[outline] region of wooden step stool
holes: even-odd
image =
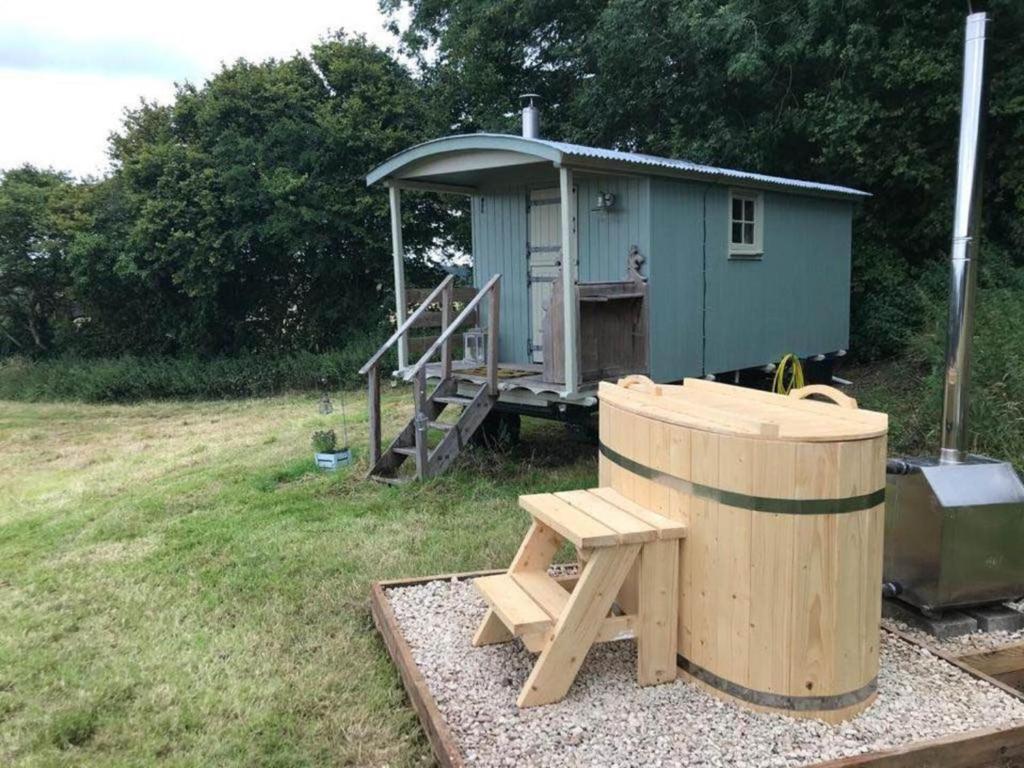
[[[637,639],[639,685],[651,685],[676,679],[679,552],[679,539],[686,536],[686,526],[635,504],[608,487],[559,493],[520,496],[520,504],[534,519],[507,573],[475,579],[474,584],[490,607],[473,639],[474,646],[506,642],[519,635],[529,650],[541,653],[516,702],[520,708],[554,703],[565,696],[592,644],[633,637]],[[571,592],[547,573],[553,558],[565,540],[574,545],[583,568]],[[613,605],[636,563],[636,600],[631,613],[612,614]]]

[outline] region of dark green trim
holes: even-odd
[[[620,454],[601,442],[600,451],[603,456],[627,471],[679,491],[701,498],[713,501],[732,507],[767,513],[809,515],[842,514],[870,509],[883,503],[885,499],[885,488],[863,495],[834,499],[792,499],[754,496],[715,488],[686,480],[639,463]]]
[[[793,696],[755,690],[723,678],[703,668],[682,656],[677,654],[677,666],[702,682],[729,695],[752,704],[784,710],[805,712],[810,711],[830,711],[842,709],[864,702],[877,691],[877,677],[858,689],[845,693],[822,696]]]

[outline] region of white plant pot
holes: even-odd
[[[350,465],[352,456],[349,448],[344,448],[335,452],[323,453],[315,453],[315,462],[317,467],[329,471],[336,471],[338,468]]]

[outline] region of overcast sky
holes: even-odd
[[[386,47],[396,42],[383,28],[384,20],[374,0],[289,0],[273,2],[228,0],[178,0],[160,3],[137,0],[0,0],[0,170],[27,163],[69,171],[77,175],[102,174],[107,170],[106,145],[107,135],[118,127],[124,107],[136,105],[141,97],[167,102],[171,97],[175,81],[201,82],[221,66],[240,57],[256,60],[308,51],[310,44],[331,29],[365,33],[370,40]]]

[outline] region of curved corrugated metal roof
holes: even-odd
[[[446,153],[479,149],[502,149],[536,156],[540,159],[571,166],[573,158],[636,170],[647,168],[655,172],[691,178],[702,178],[726,182],[739,181],[765,186],[796,190],[814,194],[838,195],[844,197],[869,197],[869,193],[849,187],[698,164],[690,161],[554,141],[545,139],[536,139],[506,134],[476,133],[439,138],[416,145],[393,156],[367,175],[367,185],[392,177],[407,165],[424,158]]]

